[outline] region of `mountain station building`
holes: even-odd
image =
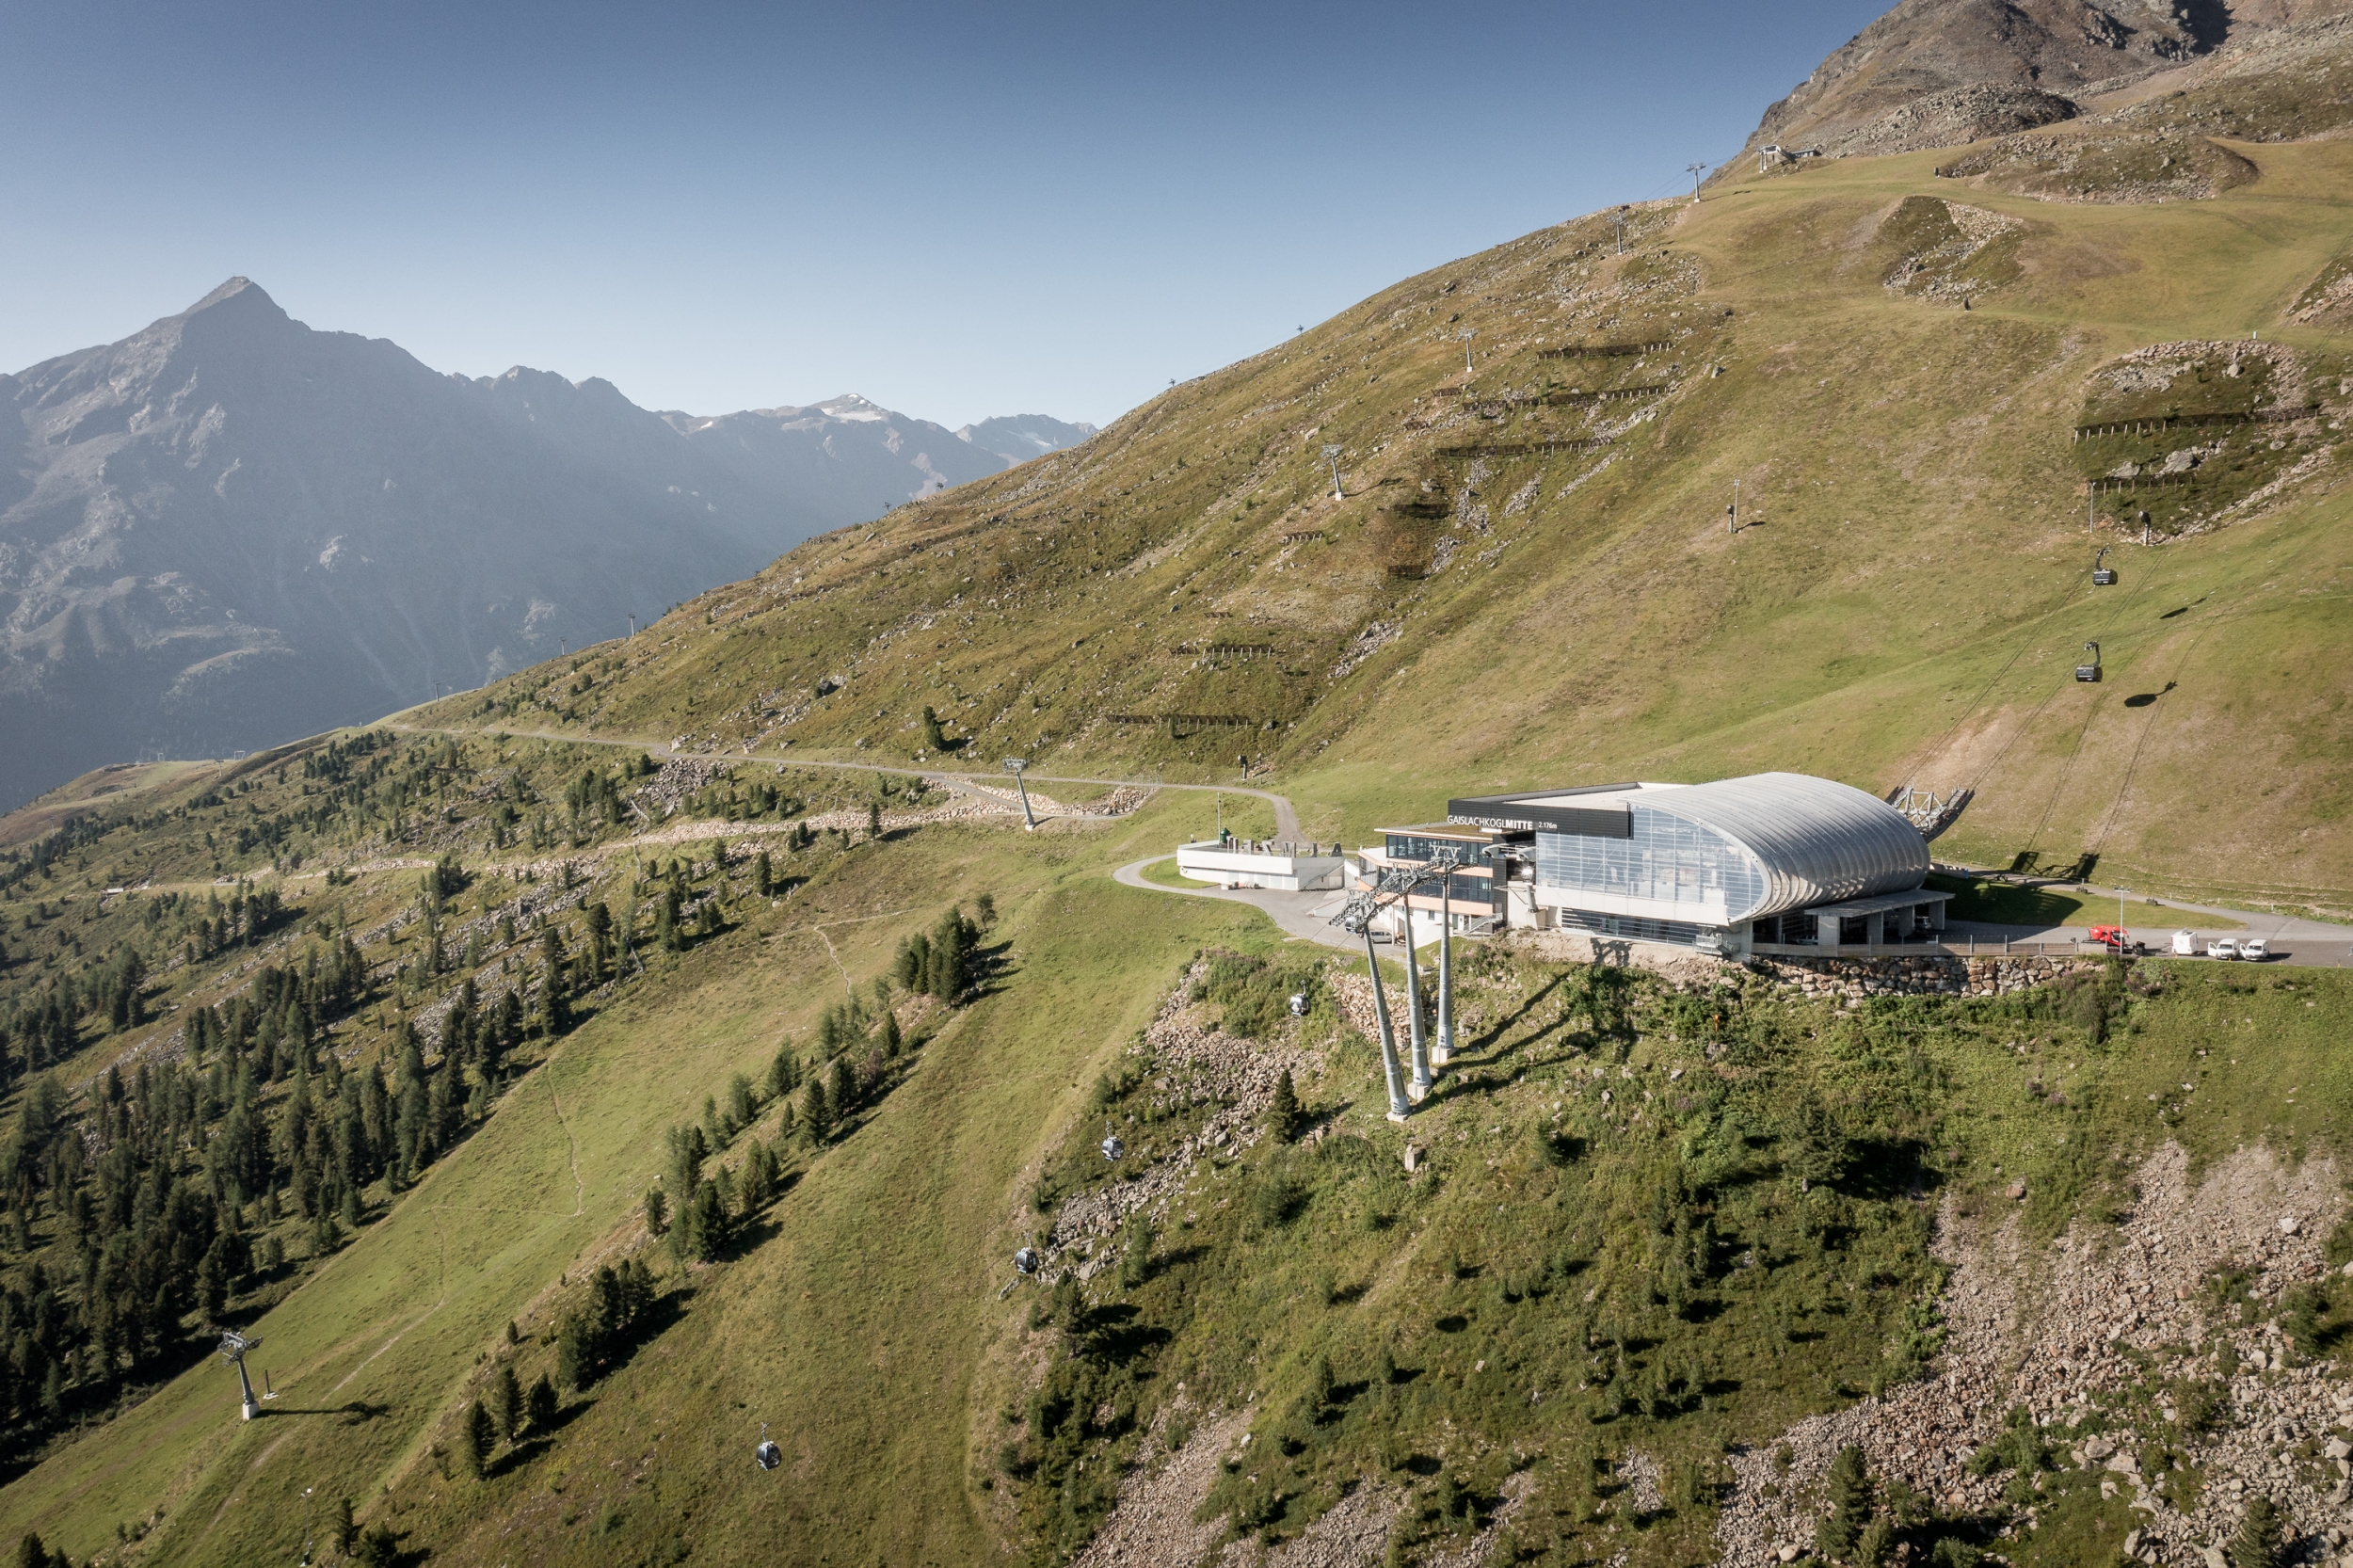
[[[1434,937],[1441,918],[1465,935],[1522,926],[1683,947],[1713,954],[1865,952],[1940,939],[1948,894],[1923,886],[1931,862],[1922,833],[1894,807],[1849,785],[1801,774],[1769,773],[1698,784],[1629,783],[1449,799],[1446,822],[1383,829],[1384,844],[1362,851],[1358,887],[1384,868],[1432,864],[1452,851],[1464,862],[1407,896],[1416,943]]]

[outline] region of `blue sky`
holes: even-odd
[[[1404,276],[1602,204],[1672,193],[1688,163],[1729,158],[1765,108],[1884,8],[1884,0],[1679,4],[913,6],[261,4],[0,0],[0,365],[9,369],[135,330],[242,272],[310,325],[393,339],[435,368],[482,376],[517,364],[611,379],[641,405],[710,413],[856,392],[947,424],[1018,410],[1104,423],[1166,385],[1246,355]]]

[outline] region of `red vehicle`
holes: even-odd
[[[2131,939],[2123,927],[2113,925],[2094,925],[2090,930],[2089,936],[2091,940],[2119,954],[2145,954],[2148,951],[2145,943]]]

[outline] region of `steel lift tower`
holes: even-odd
[[[248,1352],[260,1347],[263,1341],[258,1336],[249,1340],[233,1331],[225,1331],[217,1352],[235,1367],[240,1380],[242,1398],[242,1418],[248,1421],[261,1415],[258,1400],[251,1387],[244,1358]]]
[[[1002,760],[1004,768],[1015,776],[1025,818],[1025,829],[1033,832],[1037,824],[1026,794],[1026,788],[1022,776],[1028,764],[1027,759],[1010,758]]]
[[[1378,960],[1372,937],[1372,920],[1382,900],[1377,890],[1352,894],[1342,911],[1329,922],[1364,937],[1373,995],[1389,1107],[1386,1119],[1403,1123],[1411,1112],[1396,1048],[1396,1040],[1378,968]]]

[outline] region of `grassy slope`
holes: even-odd
[[[1925,158],[1851,162],[1644,215],[1642,236],[1696,265],[1709,319],[1670,287],[1598,313],[1555,287],[1625,267],[1590,253],[1597,222],[1544,233],[1415,280],[1273,353],[1174,392],[1082,448],[812,546],[643,635],[416,714],[421,721],[646,736],[791,735],[803,754],[902,760],[922,702],[993,748],[1040,753],[1043,771],[1160,769],[1205,776],[1244,744],[1275,753],[1311,834],[1353,835],[1465,788],[1794,765],[1871,784],[1985,782],[1952,845],[1980,857],[2098,846],[2147,888],[2334,900],[2353,882],[2340,758],[2346,497],[2320,482],[2268,517],[2126,559],[2123,588],[2091,596],[2066,440],[2088,369],[2141,343],[2266,327],[2353,231],[2342,196],[2353,146],[2250,147],[2265,177],[2211,204],[2056,208],[1934,184]],[[293,1546],[300,1489],[354,1496],[445,1560],[643,1560],[680,1536],[713,1557],[972,1561],[997,1553],[966,1442],[1021,1344],[992,1294],[1032,1169],[1069,1130],[1086,1082],[1141,1022],[1180,957],[1254,928],[1244,911],[1112,887],[1099,872],[1203,826],[1197,800],[1086,837],[940,828],[845,858],[792,904],[693,954],[570,1037],[466,1145],[260,1326],[288,1407],[364,1409],[235,1425],[225,1373],[207,1365],[0,1491],[0,1535],[32,1524],[80,1557],[160,1501],[169,1509],[145,1560],[241,1562]],[[996,891],[1017,962],[1014,981],[930,1048],[910,1080],[773,1210],[775,1239],[699,1276],[682,1320],[606,1384],[549,1452],[475,1492],[442,1481],[431,1451],[510,1317],[543,1329],[556,1275],[628,1229],[666,1127],[840,993],[810,911],[911,913],[831,934],[859,981],[949,897]],[[1969,1128],[1949,1176],[1977,1188],[2025,1170],[2050,1222],[2098,1184],[2063,1148],[2143,1146],[2169,1128],[2137,1090],[2182,1079],[2198,1047],[2242,1029],[2281,1071],[2223,1077],[2176,1131],[2207,1155],[2252,1134],[2333,1141],[2344,1096],[2322,1073],[2348,1005],[2335,980],[2200,976],[2174,988],[2069,1113],[2028,1100],[1999,1026],[1955,1028],[1933,1047]],[[1476,482],[1493,532],[1462,530],[1457,567],[1418,583],[1384,579],[1371,556],[1380,502],[1465,476],[1426,451],[1484,426],[1407,430],[1418,395],[1457,375],[1452,313],[1481,329],[1483,390],[1534,380],[1538,344],[1667,327],[1688,369],[1721,361],[1622,441],[1618,462],[1504,465]],[[1960,196],[2028,220],[2025,280],[1963,315],[1883,292],[1873,220],[1912,192]],[[1830,1079],[1940,1023],[1894,1010],[1817,1031]],[[1112,712],[1250,710],[1290,728],[1173,741],[1099,722]],[[1438,1112],[1449,1130],[1532,1121],[1546,1085],[1497,1079]],[[1274,662],[1208,670],[1169,650],[1219,638],[1276,641]],[[1288,1352],[1321,1334],[1260,1288],[1249,1325]],[[1373,619],[1407,629],[1336,685],[1323,674]],[[744,1460],[762,1418],[788,1443],[788,1469],[762,1479]],[[2110,681],[2077,689],[2063,673],[2089,634],[2107,647]],[[1351,499],[1322,500],[1316,450],[1346,440]],[[1446,1214],[1491,1211],[1481,1163],[1465,1159]],[[1727,539],[1720,505],[1734,476],[1765,526]],[[1739,1418],[1762,1424],[1804,1405],[1785,1389]],[[1543,502],[1507,518],[1504,504],[1541,471]],[[1641,380],[1649,373],[1574,367],[1562,378]],[[2300,329],[2281,335],[2318,354],[2340,341]],[[1227,1235],[1221,1269],[1263,1243]],[[1426,1312],[1420,1285],[1387,1308]],[[2103,828],[2127,767],[2132,795]]]
[[[594,1406],[567,1427],[558,1469],[586,1471],[583,1451],[620,1450],[651,1421],[696,1440],[694,1494],[741,1468],[762,1410],[805,1446],[796,1469],[817,1486],[800,1497],[855,1496],[872,1480],[877,1433],[904,1446],[891,1464],[934,1490],[907,1517],[950,1531],[952,1557],[972,1556],[976,1536],[960,1509],[940,1507],[959,1484],[962,1428],[926,1419],[936,1400],[956,1400],[958,1371],[941,1348],[966,1341],[1006,1241],[1011,1176],[1064,1112],[1085,1060],[1142,1022],[1155,979],[1193,945],[1239,923],[1226,906],[1164,901],[1077,871],[1082,837],[936,828],[840,863],[775,915],[761,914],[569,1036],[470,1141],[282,1306],[255,1324],[282,1399],[267,1419],[240,1429],[226,1372],[207,1364],[0,1493],[0,1537],[29,1526],[79,1557],[162,1503],[167,1521],[143,1547],[152,1560],[240,1562],[295,1544],[303,1487],[366,1502],[389,1484],[402,1507],[381,1517],[440,1540],[450,1519],[417,1494],[440,1490],[432,1448],[510,1317],[540,1334],[556,1277],[628,1238],[636,1201],[660,1169],[662,1128],[688,1121],[733,1070],[760,1073],[780,1041],[842,994],[841,971],[810,927],[825,920],[840,963],[862,985],[885,966],[891,945],[953,898],[993,888],[1016,954],[1018,999],[981,1004],[933,1048],[870,1130],[842,1144],[771,1217],[785,1240],[753,1252],[721,1302],[695,1304],[644,1361],[677,1400],[642,1414]],[[508,1483],[513,1497],[544,1489],[548,1474],[535,1467]],[[584,1537],[577,1560],[610,1561],[613,1543]],[[1137,824],[1121,846],[1160,843],[1167,828]],[[904,1382],[904,1362],[936,1368],[940,1381]],[[836,1422],[839,1440],[819,1441],[811,1419]],[[1031,1026],[1041,1003],[1056,1026]]]
[[[1463,788],[1799,767],[1881,790],[1905,782],[1981,792],[1946,847],[1984,862],[2033,849],[2059,864],[2090,848],[2152,889],[2353,906],[2347,777],[2333,757],[2346,702],[2347,507],[2340,453],[2270,512],[2150,552],[2125,548],[2121,586],[2094,592],[2070,438],[2093,367],[2150,342],[2264,333],[2306,354],[2342,440],[2344,336],[2281,323],[2281,312],[2353,235],[2353,145],[2250,146],[2264,178],[2211,202],[2055,206],[1931,179],[1931,156],[1847,161],[1641,213],[1638,257],[1594,253],[1605,226],[1580,219],[1411,280],[1274,350],[1172,391],[1078,449],[804,547],[752,582],[714,591],[632,641],[575,660],[589,685],[537,671],[420,712],[421,722],[573,724],[606,733],[792,744],[799,755],[902,760],[918,745],[917,710],[935,704],[986,760],[1020,748],[1050,771],[1112,770],[1211,777],[1241,750],[1273,757],[1311,833],[1352,835]],[[1482,423],[1433,392],[1462,380],[1455,318],[1479,330],[1479,391],[1649,383],[1675,361],[1680,387],[1600,456],[1495,459],[1475,483],[1436,446],[1587,429],[1575,409]],[[2021,219],[2020,277],[1965,313],[1888,292],[1880,223],[1916,193],[1966,200]],[[1379,514],[1398,500],[1452,496],[1453,565],[1419,582],[1385,576],[1377,560],[1402,525]],[[1241,712],[1285,728],[1186,735],[1106,722],[1124,712]],[[1673,351],[1648,361],[1538,361],[1542,345],[1672,336]],[[1196,656],[1212,641],[1271,641],[1274,659],[1216,666]],[[1340,680],[1328,675],[1369,625],[1404,628]],[[2078,688],[2069,673],[2088,638],[2105,646],[2108,680]],[[1332,501],[1317,455],[1341,441],[1349,499]],[[1737,478],[1755,530],[1726,536],[1722,507]]]
[[[257,1328],[285,1399],[266,1421],[239,1427],[223,1370],[206,1364],[0,1491],[0,1534],[30,1526],[81,1556],[161,1503],[168,1512],[133,1560],[240,1563],[293,1547],[302,1489],[349,1496],[439,1561],[658,1562],[683,1542],[699,1560],[1000,1561],[1005,1490],[980,1490],[1002,1433],[989,1412],[1020,1403],[1050,1340],[1025,1333],[1026,1304],[995,1302],[1005,1253],[1035,1223],[1023,1199],[1041,1165],[1092,1185],[1086,1086],[1120,1055],[1180,962],[1202,945],[1281,946],[1250,911],[1116,887],[1102,872],[1162,846],[1199,811],[1190,800],[1101,829],[929,828],[835,858],[787,904],[677,960],[565,1041],[475,1135]],[[1370,1141],[1370,1163],[1308,1167],[1309,1206],[1288,1232],[1251,1221],[1261,1157],[1229,1173],[1234,1207],[1212,1211],[1130,1302],[1171,1338],[1137,1375],[1147,1409],[1183,1377],[1202,1400],[1264,1390],[1261,1441],[1273,1443],[1311,1355],[1327,1354],[1349,1384],[1385,1343],[1413,1377],[1385,1414],[1353,1400],[1289,1463],[1286,1529],[1368,1465],[1413,1486],[1439,1462],[1489,1496],[1521,1445],[1550,1454],[1539,1517],[1574,1529],[1580,1508],[1575,1455],[1639,1447],[1670,1464],[1705,1460],[1727,1436],[1758,1437],[1870,1382],[1924,1273],[1916,1217],[1876,1170],[1840,1204],[1857,1240],[1825,1253],[1769,1159],[1737,1152],[1804,1092],[1826,1096],[1872,1137],[1919,1140],[1917,1178],[1985,1195],[2023,1173],[2045,1225],[2115,1192],[2117,1160],[2170,1134],[2207,1156],[2262,1135],[2294,1147],[2336,1144],[2345,1097],[2329,1064],[2353,997],[2335,975],[2185,968],[2162,998],[2126,1005],[2129,1047],[2093,1053],[2070,1013],[1901,1003],[1838,1019],[1817,1007],[1721,1002],[1735,1049],[1713,1082],[1697,1051],[1711,1015],[1638,987],[1631,1033],[1595,1037],[1572,1003],[1580,971],[1505,963],[1465,991],[1488,1020],[1411,1134],[1437,1151],[1436,1175],[1408,1195],[1381,1172],[1407,1135],[1373,1118],[1372,1056],[1342,1041],[1317,1100]],[[851,1137],[819,1160],[735,1258],[694,1274],[681,1317],[571,1412],[556,1439],[480,1485],[445,1479],[435,1452],[517,1319],[524,1381],[547,1365],[557,1275],[631,1239],[664,1126],[686,1120],[731,1069],[756,1069],[851,977],[863,985],[904,930],[984,887],[997,894],[1009,961],[1003,984],[929,1046],[912,1074]],[[1719,1146],[1756,1165],[1713,1203],[1722,1256],[1746,1244],[1788,1259],[1765,1288],[1725,1280],[1723,1313],[1679,1326],[1651,1307],[1646,1216],[1663,1160],[1705,1162]],[[1519,1377],[1577,1381],[1586,1335],[1625,1334],[1639,1377],[1704,1364],[1717,1387],[1705,1410],[1583,1425],[1585,1397],[1529,1407],[1506,1385]],[[1588,1152],[1562,1172],[1532,1160],[1530,1135],[1588,1064],[1623,1062],[1660,1120],[1627,1124],[1580,1100],[1570,1122]],[[1704,1550],[1705,1512],[1685,1509],[1653,1521],[1636,1543],[1645,1568]],[[1587,1269],[1600,1305],[1562,1289],[1511,1304],[1495,1288],[1557,1256]],[[2276,1071],[2235,1075],[2194,1052],[2241,1032]],[[744,1462],[763,1419],[787,1448],[787,1466],[766,1477]],[[2186,1117],[2141,1094],[2192,1077],[2205,1084]],[[1323,1275],[1367,1287],[1354,1306],[1322,1306]],[[1479,1271],[1465,1283],[1436,1267],[1456,1251]],[[2031,1096],[2032,1081],[2065,1090],[2067,1108]]]

